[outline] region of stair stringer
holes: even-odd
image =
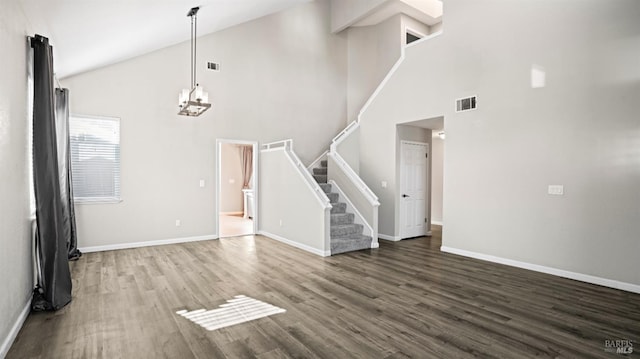
[[[365,227],[368,227],[372,238],[372,248],[378,248],[378,208],[380,204],[377,197],[337,152],[332,154],[331,150],[328,155],[328,170],[327,179],[336,183],[341,192],[340,196],[343,198],[345,203],[349,203],[353,209],[352,213],[358,213]]]

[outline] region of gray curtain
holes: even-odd
[[[62,214],[64,237],[67,241],[68,253],[69,260],[76,260],[81,256],[81,252],[77,248],[75,213],[73,195],[70,148],[69,141],[69,90],[65,89],[55,88],[55,107],[56,111],[55,118],[57,142],[59,179],[60,185],[60,194],[62,205]]]
[[[253,166],[253,145],[244,145],[240,147],[241,155],[241,161],[243,180],[243,189],[247,189],[250,188]]]
[[[68,249],[65,226],[64,214],[59,175],[57,137],[55,119],[55,105],[53,85],[53,68],[52,49],[46,37],[37,35],[30,40],[33,51],[33,69],[34,85],[33,108],[33,161],[34,187],[36,202],[36,254],[39,259],[41,278],[34,291],[32,302],[32,309],[37,311],[44,310],[56,310],[62,308],[71,301],[72,284],[68,262]]]

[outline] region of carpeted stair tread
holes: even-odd
[[[320,175],[326,175],[327,173],[327,168],[325,167],[321,168],[313,168],[313,174]]]
[[[372,238],[370,236],[360,235],[352,235],[343,237],[333,238],[331,240],[331,255],[342,253],[359,250],[372,248],[371,247]]]
[[[330,238],[347,237],[356,234],[362,234],[363,226],[364,225],[352,223],[354,224],[350,224],[332,225],[330,227]]]
[[[338,213],[336,214],[331,214],[331,220],[330,222],[331,226],[338,225],[349,224],[353,224],[354,222],[355,215],[352,213]]]
[[[346,212],[347,203],[339,202],[339,194],[332,192],[332,186],[327,183],[327,172],[328,160],[320,160],[320,167],[312,168],[312,174],[314,178],[318,183],[329,199],[332,206],[330,213],[330,230],[331,246],[331,255],[371,248],[372,237],[363,235],[363,225],[354,223],[355,214]]]
[[[332,202],[331,214],[344,213],[346,212],[346,203],[338,202],[337,203],[333,203]]]
[[[315,180],[319,183],[327,183],[327,175],[318,175],[314,174],[313,176]]]

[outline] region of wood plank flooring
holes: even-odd
[[[8,358],[426,358],[528,358],[532,357],[613,358],[621,356],[605,352],[604,340],[619,339],[634,340],[634,358],[640,353],[640,295],[439,252],[441,234],[436,226],[433,237],[395,242],[381,241],[381,248],[322,258],[261,236],[255,236],[87,254],[71,264],[74,288],[72,303],[56,313],[31,313],[8,354]],[[214,331],[208,331],[174,313],[179,310],[213,309],[239,293],[287,309],[285,313]]]

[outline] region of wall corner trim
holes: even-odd
[[[5,358],[9,351],[12,345],[28,316],[30,312],[31,304],[31,295],[30,295],[24,307],[13,325],[6,338],[5,337],[0,347],[0,358]]]
[[[441,246],[441,251],[444,252],[482,260],[486,261],[525,269],[544,273],[575,280],[611,288],[640,294],[640,285],[633,284],[605,278],[549,267],[509,259],[480,253],[479,253],[445,246]]]
[[[327,257],[331,255],[331,251],[323,251],[300,243],[269,232],[260,230],[258,234],[263,236],[286,244],[308,252],[324,257]]]
[[[146,241],[142,242],[133,242],[109,245],[96,246],[86,247],[81,247],[78,249],[82,252],[87,253],[105,251],[125,249],[138,248],[142,247],[163,245],[183,243],[199,241],[219,239],[217,235],[203,235],[205,236],[184,237],[180,238],[157,240]]]

